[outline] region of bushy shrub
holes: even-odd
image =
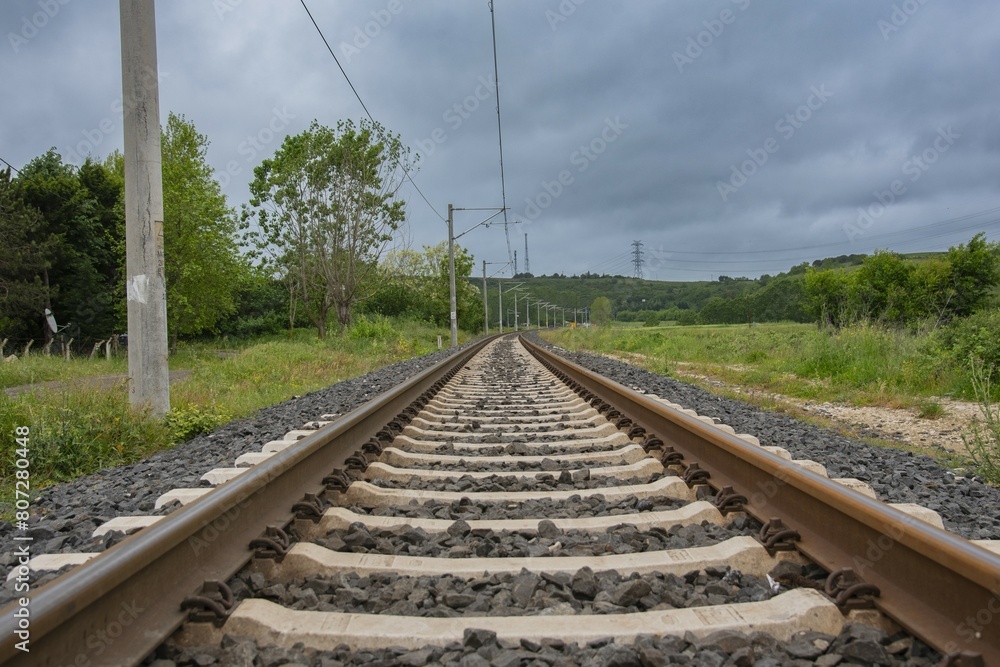
[[[963,367],[967,367],[971,360],[982,365],[987,378],[995,387],[1000,379],[1000,309],[991,309],[978,312],[966,318],[956,320],[941,333],[941,345],[950,352],[955,362]]]
[[[353,340],[371,340],[391,342],[399,338],[399,333],[388,318],[378,315],[363,315],[355,318],[348,329],[347,336]]]
[[[179,443],[184,442],[200,434],[208,432],[221,425],[231,420],[231,416],[215,407],[198,408],[190,406],[188,407],[175,407],[166,414],[163,423],[169,430],[171,442]]]

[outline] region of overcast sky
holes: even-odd
[[[528,234],[532,273],[632,272],[631,242],[643,241],[645,277],[681,281],[776,273],[805,260],[888,247],[903,252],[944,249],[981,231],[1000,239],[1000,6],[994,1],[890,0],[694,0],[610,2],[595,0],[496,0],[495,10],[506,185],[510,239],[524,270],[524,233]],[[460,207],[498,207],[502,199],[488,2],[395,0],[307,2],[371,114],[422,155],[414,179],[434,209],[406,184],[409,235],[414,248],[444,240],[447,203]],[[156,11],[162,123],[168,111],[185,114],[211,141],[209,155],[233,207],[246,203],[252,168],[276,149],[285,134],[303,131],[313,118],[332,127],[340,118],[360,119],[364,113],[298,0],[159,0]],[[0,156],[18,167],[54,145],[67,161],[78,164],[88,152],[99,158],[122,145],[120,35],[117,0],[4,0],[0,8],[4,39],[0,47]],[[503,226],[475,229],[461,240],[480,261],[508,261]],[[456,233],[482,220],[481,212],[456,212]]]

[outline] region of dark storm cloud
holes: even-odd
[[[996,232],[995,214],[939,227],[954,234],[929,239],[926,225],[997,207],[1000,98],[992,76],[1000,56],[993,32],[1000,10],[985,0],[954,4],[935,0],[815,2],[744,0],[603,3],[592,0],[497,0],[496,13],[507,191],[512,245],[523,252],[523,232],[530,235],[532,268],[535,273],[630,270],[626,254],[633,239],[645,241],[650,276],[686,279],[780,271],[799,261],[896,244],[905,251],[945,247],[971,237],[971,224]],[[439,213],[450,203],[468,207],[498,206],[501,202],[489,12],[485,3],[375,0],[331,5],[313,1],[311,8],[372,114],[422,155],[415,180]],[[161,109],[186,114],[212,142],[208,155],[234,204],[244,203],[253,166],[276,149],[285,133],[301,132],[314,117],[328,124],[363,113],[298,2],[161,0],[157,8]],[[99,158],[121,145],[118,9],[114,0],[5,2],[0,8],[5,37],[0,53],[4,90],[0,155],[18,165],[54,145],[65,155],[89,150]],[[412,240],[417,245],[443,240],[444,224],[407,184]],[[494,225],[463,237],[479,260],[500,261],[508,256],[502,229]],[[462,231],[482,219],[475,212],[459,212],[455,227]],[[776,248],[805,248],[770,254],[723,254]]]

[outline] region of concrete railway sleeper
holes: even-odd
[[[123,599],[149,600],[134,629],[106,653],[107,664],[216,664],[592,665],[1000,664],[1000,634],[966,632],[965,619],[1000,599],[1000,563],[995,544],[973,544],[943,531],[937,514],[917,506],[887,506],[857,479],[830,480],[822,464],[800,460],[656,396],[640,394],[552,355],[532,344],[509,336],[491,338],[422,373],[348,415],[325,414],[226,467],[204,472],[201,487],[173,490],[158,499],[167,516],[119,517],[98,530],[136,533],[101,555],[33,559],[35,570],[79,566],[39,590],[34,605],[37,653],[18,655],[5,644],[1,656],[11,664],[73,664],[74,644],[94,632]],[[6,636],[14,630],[8,613],[1,621]]]

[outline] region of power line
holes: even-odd
[[[728,270],[738,272],[753,272],[760,271],[762,267],[752,267],[753,264],[766,266],[789,267],[798,262],[818,259],[815,255],[807,257],[800,255],[789,257],[777,257],[769,259],[723,260],[708,258],[698,259],[656,258],[666,271],[694,273],[706,273],[722,264],[735,266],[729,266]],[[910,245],[976,229],[985,231],[1000,224],[1000,217],[946,230],[936,230],[932,233],[898,241],[892,244],[896,247]],[[630,268],[635,269],[634,250],[625,252],[590,266],[584,273],[597,272],[596,269],[603,268],[602,273],[618,273],[622,275]],[[924,229],[947,223],[966,219],[999,209],[989,209],[981,212],[919,227],[913,229]],[[687,264],[706,268],[683,268],[677,264]],[[825,245],[803,247],[802,249],[821,248]],[[682,254],[679,250],[669,254]],[[722,254],[740,254],[738,253],[718,253]],[[686,254],[698,254],[690,252]]]
[[[795,256],[778,257],[762,259],[716,259],[709,257],[698,259],[684,259],[669,257],[660,258],[660,262],[667,262],[713,266],[721,264],[735,264],[739,265],[762,264],[768,265],[781,262],[807,261],[811,259],[819,259],[814,255],[810,256],[794,255]],[[995,218],[990,220],[978,222],[960,227],[951,228],[946,230],[938,230],[932,233],[899,240],[893,243],[895,247],[933,239],[949,236],[963,232],[978,229],[983,230],[1000,223],[1000,218]],[[867,243],[862,247],[852,248],[861,251],[873,245],[872,243]],[[664,254],[682,254],[682,253],[674,251]],[[813,246],[819,248],[826,247],[825,245]],[[811,249],[807,247],[802,250]]]
[[[503,215],[504,213],[504,227],[509,259],[513,261],[510,241],[506,202],[505,187],[505,180],[503,158],[502,130],[500,104],[496,40],[494,2],[490,0],[489,5],[491,17],[494,71],[497,117],[501,180]]]
[[[775,249],[734,251],[690,251],[674,250],[671,254],[689,254],[714,256],[731,255],[761,254],[811,250],[832,247],[840,247],[851,244],[850,240],[823,244]],[[864,235],[863,240],[867,242],[879,239],[892,237],[920,230],[958,222],[983,215],[994,213],[1000,211],[1000,207],[994,207],[952,218],[902,230],[873,235]]]
[[[314,17],[306,4],[305,0],[300,0],[311,21],[334,60],[369,119],[376,125],[376,122],[347,74]],[[435,208],[416,184],[405,164],[400,163],[406,177],[424,201],[442,221],[447,222],[446,218]]]
[[[11,163],[4,159],[5,158],[0,157],[0,162],[2,162],[8,166],[8,167],[19,175],[21,175],[21,171],[12,165]]]

